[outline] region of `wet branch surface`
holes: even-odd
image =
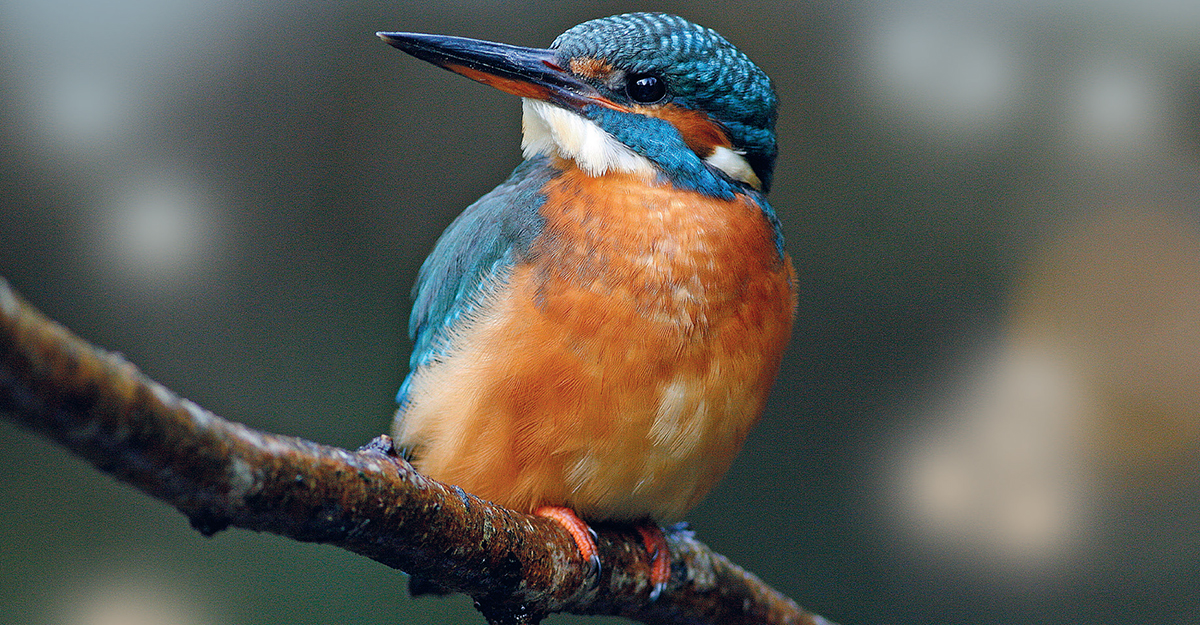
[[[569,535],[555,522],[505,509],[423,476],[395,454],[389,438],[381,436],[356,452],[260,431],[218,417],[151,380],[121,356],[90,345],[24,302],[0,277],[0,414],[54,441],[101,470],[178,509],[205,536],[233,527],[277,534],[301,541],[331,544],[420,577],[449,591],[468,594],[490,623],[537,623],[547,614],[559,612],[623,616],[646,623],[827,624],[681,530],[667,531],[672,577],[660,599],[650,602],[649,559],[636,532],[620,527],[596,526],[602,572],[590,579]]]

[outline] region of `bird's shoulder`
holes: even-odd
[[[521,256],[541,230],[543,221],[538,210],[543,198],[541,194],[544,184],[557,173],[543,157],[522,162],[507,180],[466,208],[443,233],[420,269],[413,293],[414,304],[408,332],[415,343],[409,366],[413,370],[444,353],[446,335],[459,319],[470,314],[497,282]]]

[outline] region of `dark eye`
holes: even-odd
[[[647,104],[658,102],[666,96],[666,84],[664,80],[657,76],[650,74],[630,74],[626,80],[626,92],[630,99],[636,102]]]

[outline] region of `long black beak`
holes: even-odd
[[[559,66],[553,50],[521,47],[460,37],[404,32],[377,32],[377,36],[387,43],[413,56],[514,95],[548,101],[570,109],[579,110],[588,105],[598,105],[619,110],[625,109],[605,97],[592,86]]]

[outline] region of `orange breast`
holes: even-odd
[[[457,333],[451,353],[414,375],[407,412],[397,422],[396,438],[417,450],[416,464],[424,473],[504,505],[529,512],[542,505],[566,505],[588,520],[676,519],[696,504],[727,469],[761,411],[790,331],[795,300],[791,261],[778,258],[772,231],[758,207],[745,198],[727,202],[622,175],[593,178],[570,168],[547,186],[544,231],[533,244],[529,261],[496,278],[505,283]]]

